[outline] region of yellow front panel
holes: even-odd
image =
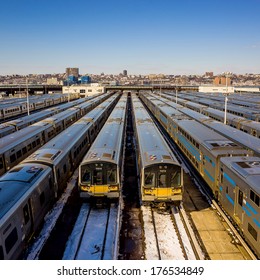
[[[95,185],[97,186],[93,186],[93,194],[98,195],[103,195],[105,192],[105,195],[108,191],[108,185],[97,185],[99,186]]]
[[[167,197],[171,195],[171,189],[169,188],[159,188],[155,190],[155,194],[158,198],[162,197],[166,198],[164,197]]]

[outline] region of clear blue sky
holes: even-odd
[[[1,36],[0,51],[0,75],[12,74],[47,73],[64,73],[66,67],[80,67],[80,74],[99,74],[103,72],[107,74],[117,74],[126,69],[129,74],[147,74],[151,73],[180,74],[203,74],[207,71],[212,71],[216,74],[226,71],[242,74],[247,73],[260,73],[260,0],[158,0],[81,0],[75,1],[69,0],[1,0],[0,5],[0,32]]]

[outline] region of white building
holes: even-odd
[[[199,92],[207,92],[211,93],[210,92],[214,93],[215,92],[222,93],[226,93],[226,92],[230,93],[234,93],[235,88],[231,86],[225,87],[227,86],[210,86],[204,85],[206,86],[199,86]]]
[[[69,93],[77,93],[81,96],[79,97],[85,97],[97,94],[101,94],[104,93],[105,89],[105,87],[97,83],[92,83],[90,84],[79,85],[63,86],[62,89],[62,93],[68,94]]]

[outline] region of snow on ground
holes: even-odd
[[[79,260],[100,260],[101,258],[102,252],[105,233],[107,220],[108,216],[108,209],[96,209],[95,211],[91,211],[89,215],[86,228],[84,229],[83,238],[82,238],[80,247],[77,253],[76,259]]]
[[[80,210],[80,212],[72,232],[66,244],[66,246],[65,251],[63,256],[63,260],[72,260],[75,258],[78,246],[78,245],[80,242],[84,228],[84,226],[86,222],[90,206],[89,204],[83,204]]]
[[[154,216],[155,220],[157,235],[160,250],[161,260],[183,260],[184,258],[175,229],[174,229],[170,214],[165,214],[154,212]],[[144,226],[145,244],[145,255],[147,260],[158,260],[159,256],[156,243],[157,242],[154,233],[154,226],[152,220],[152,215],[151,208],[143,206],[141,208],[143,215]]]
[[[160,250],[162,260],[183,260],[185,259],[183,255],[182,250],[179,243],[178,237],[173,226],[173,223],[171,219],[171,215],[169,214],[163,214],[155,212],[154,211],[154,216],[155,220],[156,228]]]
[[[145,258],[148,260],[158,260],[159,258],[158,252],[156,244],[156,241],[154,233],[154,227],[152,221],[152,217],[151,208],[149,207],[141,206],[141,210],[143,215],[144,228],[145,242]]]
[[[110,208],[110,211],[108,228],[106,236],[106,241],[103,259],[105,260],[109,260],[116,259],[117,257],[117,245],[119,232],[119,228],[118,227],[120,226],[119,219],[120,218],[119,214],[119,207],[116,205],[112,204]]]

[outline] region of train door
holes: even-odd
[[[23,240],[25,236],[30,236],[33,232],[33,220],[32,215],[31,200],[29,199],[27,203],[24,205],[22,209],[23,221],[22,226],[23,224],[23,238],[22,236]]]
[[[244,193],[241,191],[239,187],[235,187],[235,200],[234,211],[234,215],[235,219],[238,224],[242,224],[243,222],[243,220],[244,212],[242,208],[243,206],[244,197]]]

